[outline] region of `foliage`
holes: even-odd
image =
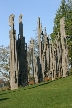
[[[0,108],[72,108],[72,76],[68,76],[70,77],[63,78],[52,82],[47,83],[49,82],[44,82],[39,84],[33,85],[23,88],[19,88],[18,90],[8,91],[0,91],[0,99],[1,105],[0,103]]]
[[[66,32],[69,36],[68,40],[69,50],[69,56],[71,64],[71,68],[72,66],[72,1],[70,0],[68,2],[67,8],[68,16],[67,15],[68,21],[66,22],[67,24],[67,28]]]
[[[60,33],[60,19],[63,17],[65,17],[65,29],[67,37],[68,46],[69,48],[68,47],[69,51],[69,60],[72,68],[72,1],[70,0],[68,0],[67,4],[65,0],[62,0],[61,3],[61,5],[58,9],[56,13],[56,15],[54,19],[54,22],[53,33],[50,34],[50,35],[52,39],[52,41],[54,41],[58,33],[59,31]]]
[[[58,9],[56,13],[56,15],[54,19],[54,22],[53,33],[50,34],[51,37],[53,41],[54,41],[58,33],[59,31],[60,33],[60,20],[61,18],[66,16],[67,9],[66,8],[66,2],[67,1],[63,0],[61,1],[61,5]]]
[[[3,75],[3,76],[7,77],[10,70],[10,49],[8,45],[8,47],[4,47],[3,45],[1,46],[0,47],[0,71]]]

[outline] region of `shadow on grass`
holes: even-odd
[[[8,94],[13,92],[17,92],[15,90],[11,92],[10,91],[5,93],[1,93],[0,95]]]
[[[61,78],[57,78],[59,79],[52,80],[45,82],[41,83],[37,85],[34,84],[34,86],[26,88],[29,89],[36,88],[37,87],[48,84],[57,80],[63,79]],[[24,90],[26,90],[25,88]]]
[[[3,101],[8,99],[10,98],[1,98],[0,101]]]
[[[7,94],[9,93],[4,93],[0,94],[0,95]]]
[[[6,93],[1,93],[0,95],[2,95],[7,94],[12,92],[8,92]]]
[[[54,81],[56,80],[53,80],[53,81],[49,81],[42,83],[41,83],[37,85],[31,86],[33,87],[29,87],[26,89],[31,89],[44,85],[48,84]],[[25,88],[24,90],[26,90]]]
[[[17,91],[12,91],[15,92]]]

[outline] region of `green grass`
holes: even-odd
[[[7,91],[0,91],[0,108],[72,108],[72,76],[68,76],[70,77],[63,78],[55,81],[42,83],[40,84],[30,86],[22,88],[20,88],[17,90],[9,91],[11,90]]]

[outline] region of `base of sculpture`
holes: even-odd
[[[11,90],[19,89],[18,88],[18,83],[14,83],[16,82],[12,79],[10,84],[11,86]]]

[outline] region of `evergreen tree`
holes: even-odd
[[[52,39],[52,41],[54,41],[56,37],[56,36],[60,30],[60,19],[63,17],[65,17],[65,27],[66,35],[69,37],[67,38],[69,49],[69,60],[72,68],[72,0],[68,0],[67,4],[65,0],[62,0],[61,2],[61,6],[58,8],[54,21],[53,33],[50,34],[50,35]]]
[[[68,41],[69,51],[69,58],[71,65],[71,69],[72,67],[72,0],[68,0],[67,9],[67,15],[66,28],[66,34],[69,35]]]
[[[60,30],[60,20],[62,17],[66,17],[67,8],[66,7],[66,2],[67,1],[63,0],[61,1],[61,5],[58,9],[56,15],[54,19],[54,22],[53,33],[50,34],[51,37],[53,41],[55,40],[56,36]]]

